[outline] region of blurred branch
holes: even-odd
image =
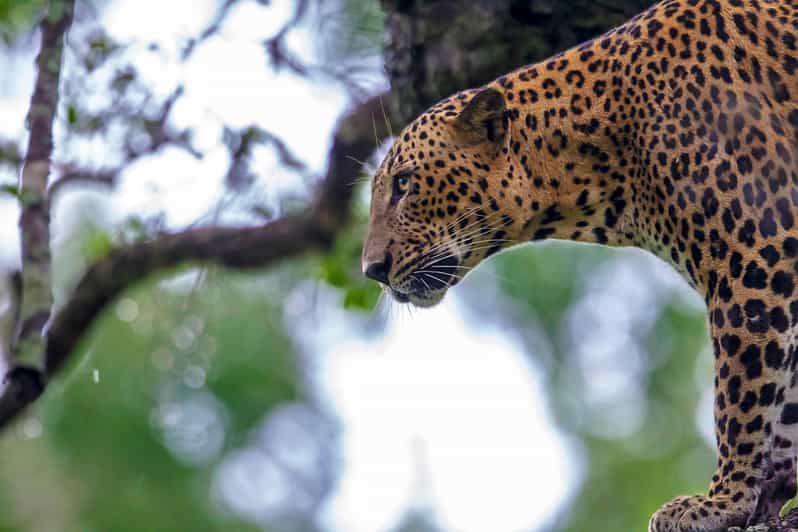
[[[54,199],[62,187],[75,183],[79,183],[101,185],[105,187],[109,187],[113,186],[118,175],[118,170],[101,170],[95,171],[74,169],[66,171],[60,174],[60,177],[48,188],[48,199]]]
[[[60,172],[58,178],[48,187],[48,201],[56,196],[63,186],[75,183],[97,184],[109,187],[114,186],[118,177],[122,171],[140,158],[156,154],[165,147],[170,146],[181,148],[197,158],[201,158],[202,154],[195,150],[190,141],[190,135],[188,131],[174,131],[169,125],[169,119],[175,103],[184,93],[183,86],[178,86],[161,105],[154,118],[137,117],[141,129],[146,135],[149,142],[143,147],[129,138],[126,139],[123,149],[122,161],[117,165],[109,168],[97,169],[72,168],[68,165]],[[103,122],[108,123],[114,111],[110,110],[106,116],[101,116]]]
[[[8,367],[11,363],[10,357],[12,341],[17,333],[16,328],[19,321],[19,317],[21,298],[21,276],[20,272],[13,272],[9,275],[4,275],[0,276],[0,363]]]
[[[231,163],[225,178],[225,182],[229,188],[240,190],[249,186],[254,180],[254,176],[250,170],[249,165],[253,149],[257,145],[269,144],[273,146],[282,165],[295,171],[304,174],[307,169],[305,165],[278,136],[257,126],[249,126],[240,131],[236,131],[225,127],[224,138],[231,157]]]
[[[9,325],[12,331],[9,356],[12,362],[29,353],[41,352],[44,342],[43,333],[53,302],[50,271],[51,265],[50,247],[49,206],[46,192],[53,146],[52,128],[59,101],[59,89],[65,36],[71,24],[74,8],[74,0],[50,0],[40,24],[41,46],[36,62],[36,79],[27,118],[30,134],[19,185],[19,196],[22,208],[19,224],[21,236],[22,256],[21,280],[16,281],[9,312],[13,322]],[[41,394],[43,387],[39,371],[18,366],[7,375],[0,405],[0,417],[15,412]]]
[[[294,14],[275,35],[262,42],[268,57],[269,63],[272,69],[277,72],[284,68],[299,76],[306,77],[317,75],[328,78],[340,83],[356,98],[364,99],[365,91],[356,80],[357,75],[366,72],[371,72],[370,68],[357,65],[306,64],[292,53],[286,44],[288,34],[296,28],[304,19],[308,11],[310,4],[309,0],[297,0]]]
[[[609,13],[624,16],[628,16],[628,6],[624,5],[616,5],[611,2],[608,2],[600,0],[593,0],[594,5],[598,7]]]
[[[257,131],[261,141],[272,145],[277,153],[281,163],[286,166],[296,171],[302,172],[306,171],[306,166],[288,147],[282,139],[267,131],[260,129]]]
[[[22,209],[19,223],[22,248],[22,283],[20,319],[15,328],[17,336],[12,343],[12,353],[18,358],[24,354],[41,351],[42,330],[48,318],[53,301],[50,270],[51,266],[50,248],[49,205],[46,192],[53,146],[52,128],[59,101],[59,89],[65,36],[71,23],[74,9],[74,0],[51,0],[47,5],[46,12],[40,24],[41,36],[41,47],[36,62],[36,80],[27,119],[30,133],[19,186]]]
[[[203,227],[160,236],[151,240],[117,249],[91,266],[78,283],[71,297],[53,317],[48,329],[44,349],[44,368],[42,374],[28,368],[14,368],[7,377],[8,384],[0,400],[0,427],[5,427],[31,402],[37,398],[48,381],[62,368],[102,310],[127,288],[155,273],[188,262],[214,263],[236,269],[263,268],[285,259],[306,253],[330,248],[339,232],[349,221],[353,194],[352,179],[361,172],[361,164],[355,161],[368,159],[376,148],[374,135],[387,136],[387,124],[373,118],[382,115],[384,102],[390,102],[388,94],[382,94],[360,104],[341,119],[337,126],[328,158],[327,173],[318,185],[316,196],[307,209],[258,226],[241,228]]]
[[[303,76],[308,74],[307,68],[291,54],[287,50],[285,43],[286,38],[289,33],[299,25],[307,12],[309,4],[308,0],[297,0],[293,16],[289,20],[275,35],[264,42],[264,46],[269,55],[272,67],[276,70],[285,67],[297,74]]]
[[[5,139],[0,139],[0,164],[7,164],[11,166],[13,170],[18,171],[19,168],[23,161],[23,157],[16,142]]]
[[[149,145],[143,149],[135,146],[128,142],[125,148],[126,158],[122,167],[143,156],[153,154],[168,144],[178,145],[198,157],[200,156],[193,150],[189,142],[189,136],[187,132],[177,132],[171,131],[168,122],[171,113],[177,100],[184,95],[184,89],[182,85],[176,88],[163,103],[155,117],[143,119],[142,126],[150,140]]]
[[[231,9],[240,0],[226,0],[219,8],[211,23],[197,38],[191,39],[183,50],[182,57],[184,61],[190,58],[190,57],[199,45],[218,33],[220,29]]]

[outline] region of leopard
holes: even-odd
[[[425,110],[397,135],[371,180],[371,204],[362,254],[363,274],[376,281],[399,303],[431,308],[483,260],[519,244],[555,239],[643,249],[671,264],[704,299],[714,362],[714,428],[718,463],[705,494],[676,497],[652,514],[648,532],[716,532],[773,519],[795,495],[798,436],[798,289],[798,105],[791,95],[798,94],[798,0],[663,0],[607,33],[536,64],[523,66],[482,86],[460,91]]]

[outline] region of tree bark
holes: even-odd
[[[464,2],[460,0],[381,0],[386,15],[385,62],[393,93],[398,102],[400,116],[407,122],[435,102],[457,91],[479,86],[523,65],[536,62],[601,34],[650,6],[654,0],[486,0]]]
[[[767,523],[755,525],[745,528],[732,527],[728,529],[728,532],[794,532],[798,531],[798,509],[795,509],[783,518],[770,521]]]
[[[47,187],[53,149],[53,124],[59,103],[59,89],[65,40],[74,12],[74,0],[52,0],[46,4],[46,12],[40,24],[41,46],[36,61],[36,79],[27,117],[29,138],[19,183],[19,197],[22,209],[19,224],[21,242],[22,270],[12,296],[10,315],[13,321],[10,332],[9,363],[37,356],[42,350],[45,326],[49,318],[53,302],[51,278],[50,217]],[[13,418],[28,404],[40,396],[44,388],[43,380],[38,370],[18,365],[5,376],[0,401],[0,420]]]
[[[41,46],[36,62],[36,79],[27,117],[30,135],[20,178],[19,191],[22,207],[19,224],[22,248],[22,288],[20,301],[20,320],[16,328],[12,351],[18,358],[41,351],[42,330],[48,318],[53,301],[51,280],[50,223],[49,203],[47,199],[47,186],[51,163],[50,159],[53,149],[53,124],[59,103],[59,89],[65,37],[73,17],[74,0],[51,0],[47,5],[47,11],[40,24]]]

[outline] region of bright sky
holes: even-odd
[[[427,502],[434,506],[444,528],[465,532],[520,532],[546,523],[576,484],[578,454],[551,426],[537,372],[514,341],[499,330],[475,328],[460,315],[455,296],[437,309],[392,319],[384,336],[370,341],[325,328],[314,343],[315,358],[321,369],[321,393],[330,400],[343,425],[343,474],[325,517],[333,529],[360,532],[388,531],[411,503],[414,487],[423,476]],[[87,216],[113,223],[130,213],[153,214],[165,209],[173,226],[189,223],[207,211],[223,189],[219,179],[227,165],[226,150],[219,145],[222,122],[237,126],[260,123],[279,133],[290,147],[318,170],[322,169],[332,126],[346,103],[346,95],[327,84],[309,84],[286,75],[271,75],[257,40],[284,21],[294,3],[287,0],[274,1],[268,9],[246,2],[235,11],[220,35],[203,44],[186,67],[177,64],[175,43],[200,31],[217,3],[209,0],[117,0],[107,14],[105,26],[118,40],[136,40],[136,63],[142,78],[166,95],[181,80],[187,89],[181,104],[174,110],[177,124],[197,127],[197,146],[209,152],[202,162],[174,149],[130,168],[103,212],[84,213],[77,198],[59,204],[58,217]],[[21,124],[30,90],[30,70],[27,64],[15,66],[24,73],[19,83],[0,83],[0,131],[9,134],[19,131],[8,126]],[[8,199],[0,203],[0,266],[16,263],[16,208]],[[302,182],[282,169],[268,152],[259,154],[258,167],[266,195],[293,188]],[[149,42],[160,43],[161,52],[147,51]],[[293,40],[301,49],[305,35],[299,34]]]
[[[474,326],[459,313],[455,295],[438,307],[411,315],[395,312],[384,336],[371,340],[341,338],[326,343],[334,347],[320,359],[324,388],[346,422],[344,445],[345,475],[332,502],[331,515],[340,530],[360,532],[383,530],[396,521],[396,515],[411,499],[413,487],[423,480],[426,503],[434,506],[445,530],[472,531],[531,531],[552,517],[552,511],[565,501],[575,479],[574,449],[553,429],[544,404],[543,392],[536,368],[530,366],[517,343],[502,330]],[[335,332],[323,330],[321,339]]]

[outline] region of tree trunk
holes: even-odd
[[[479,86],[523,65],[536,62],[599,35],[652,5],[652,0],[575,0],[567,2],[556,0],[475,0],[468,2],[460,0],[381,0],[386,15],[385,62],[393,93],[398,101],[400,115],[406,122],[437,101],[459,90]]]

